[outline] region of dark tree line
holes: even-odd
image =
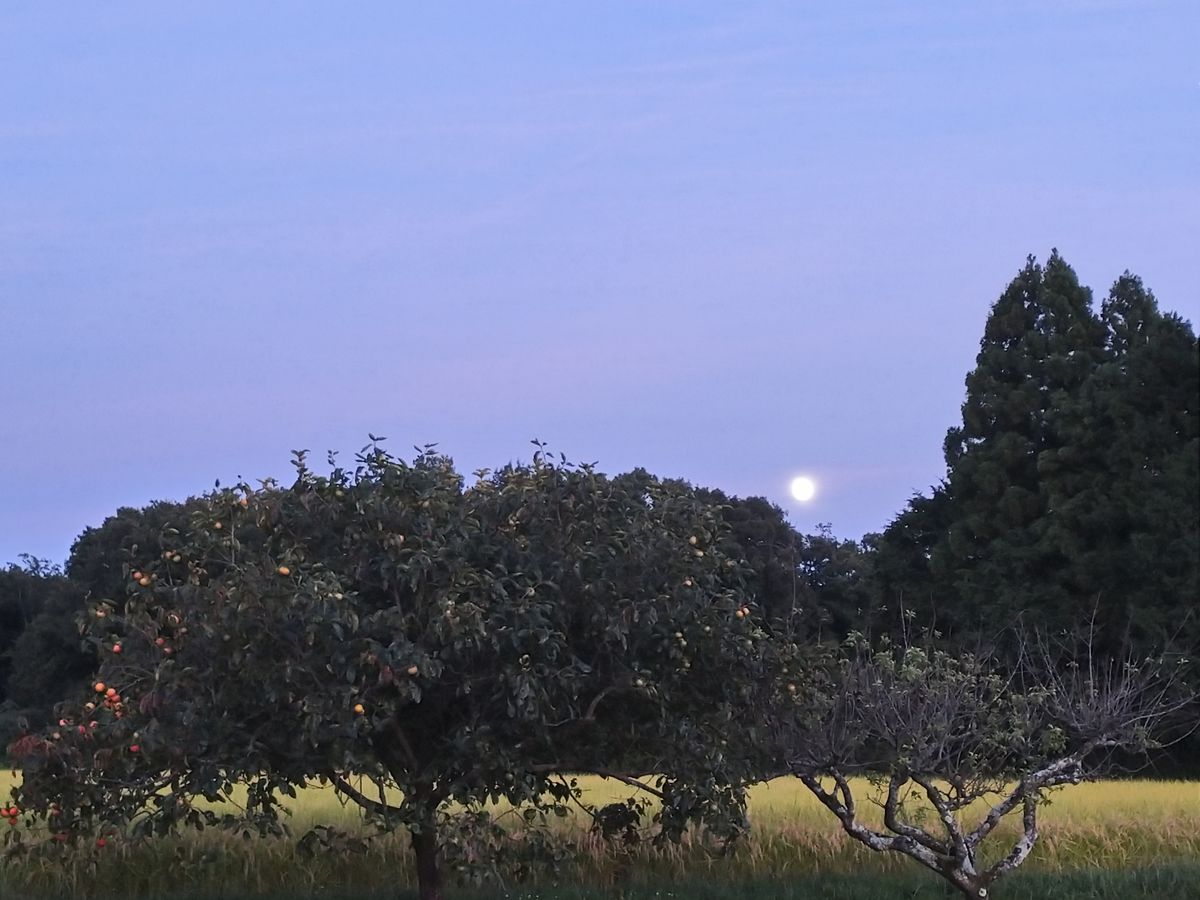
[[[1193,608],[1200,589],[1200,351],[1190,324],[1162,309],[1137,277],[1125,273],[1099,305],[1057,252],[1044,265],[1030,259],[995,303],[987,319],[975,367],[967,376],[962,421],[945,436],[946,477],[926,495],[915,495],[883,532],[858,542],[838,539],[825,527],[813,535],[798,534],[779,507],[762,498],[732,498],[715,489],[698,493],[724,509],[729,556],[745,559],[750,585],[764,614],[810,642],[839,641],[856,632],[879,636],[930,631],[952,648],[988,647],[1013,622],[1050,635],[1088,629],[1099,651],[1119,655],[1169,648],[1200,655],[1200,617]],[[132,560],[183,535],[198,500],[124,509],[79,536],[63,569],[32,559],[0,571],[0,746],[23,719],[45,720],[56,701],[96,665],[80,643],[77,619],[90,600],[125,597],[124,567]],[[651,480],[649,473],[638,471],[622,477]]]
[[[974,370],[967,375],[961,425],[949,429],[944,444],[947,474],[928,496],[916,496],[880,536],[873,566],[876,594],[884,604],[964,644],[986,641],[1019,618],[1030,628],[1058,634],[1087,625],[1106,652],[1200,646],[1200,619],[1192,612],[1200,563],[1200,356],[1193,328],[1175,314],[1163,313],[1139,279],[1127,273],[1114,284],[1098,311],[1066,262],[1055,252],[1043,267],[1031,259],[991,309]]]
[[[121,568],[141,548],[158,541],[162,532],[185,528],[189,511],[196,501],[182,503],[156,502],[142,508],[122,508],[99,526],[86,528],[72,546],[65,568],[28,556],[0,571],[0,745],[6,745],[26,723],[35,725],[48,720],[53,707],[96,668],[95,655],[83,646],[78,619],[91,599],[125,597]]]

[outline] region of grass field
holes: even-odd
[[[784,780],[757,787],[751,797],[752,836],[728,857],[695,840],[657,855],[645,851],[623,856],[587,836],[578,822],[566,821],[580,845],[558,885],[501,886],[461,892],[461,897],[563,900],[595,897],[662,898],[787,898],[947,897],[937,879],[904,858],[873,853],[853,843],[797,782]],[[0,897],[172,898],[319,897],[343,900],[405,896],[412,875],[406,838],[400,834],[373,840],[362,855],[322,854],[307,859],[296,853],[294,840],[245,840],[227,834],[208,832],[140,846],[109,846],[67,867],[29,860],[0,861]],[[1021,873],[996,887],[994,896],[1015,898],[1200,897],[1200,782],[1121,781],[1071,787],[1057,793],[1043,815],[1042,840]],[[352,831],[360,822],[354,809],[342,806],[331,790],[311,788],[294,805],[291,826],[297,836],[315,824],[334,824]],[[624,796],[629,792],[589,778],[586,783],[589,799]],[[0,775],[0,797],[6,797],[11,775]]]

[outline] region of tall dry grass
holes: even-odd
[[[255,894],[283,896],[332,892],[349,897],[387,894],[411,882],[412,872],[406,837],[402,834],[373,838],[362,854],[319,853],[311,857],[300,855],[292,839],[249,839],[209,830],[131,847],[118,843],[82,855],[68,864],[30,858],[0,862],[0,895],[93,898],[166,896],[183,884],[204,897],[229,897]],[[663,851],[618,852],[589,834],[578,817],[561,823],[580,848],[568,865],[564,881],[577,885],[603,885],[645,880],[670,883],[681,879],[724,882],[781,882],[817,876],[901,877],[914,873],[914,863],[896,856],[872,853],[844,836],[832,818],[795,779],[783,779],[755,787],[750,798],[752,834],[729,855],[695,837]],[[1200,860],[1200,782],[1121,781],[1084,785],[1058,791],[1042,815],[1042,839],[1025,869],[1049,873],[1079,870],[1130,870]],[[331,824],[350,831],[361,831],[363,823],[355,808],[344,805],[330,789],[312,787],[293,804],[290,825],[296,837],[318,824]],[[631,789],[589,777],[583,780],[588,800],[601,803],[626,797]],[[13,775],[0,775],[0,797],[6,797]],[[997,848],[1016,831],[1011,827],[996,834]],[[855,786],[864,799],[872,792],[864,781]]]

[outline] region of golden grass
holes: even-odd
[[[62,891],[81,898],[114,894],[154,896],[181,879],[197,889],[219,892],[236,883],[240,890],[259,892],[313,891],[326,887],[366,893],[387,889],[411,877],[406,836],[399,834],[371,840],[364,855],[319,854],[309,859],[296,854],[294,839],[245,840],[225,833],[208,832],[180,836],[137,847],[111,846],[65,868],[33,860],[0,867],[0,895],[7,885],[33,891]],[[567,879],[582,884],[610,884],[632,873],[646,877],[777,878],[834,873],[874,874],[912,872],[914,864],[893,854],[874,854],[843,835],[833,817],[794,779],[781,779],[752,789],[750,803],[752,834],[733,854],[723,856],[695,837],[660,854],[642,850],[623,855],[588,835],[577,817],[563,821],[580,846]],[[1200,859],[1200,782],[1119,781],[1068,787],[1056,793],[1041,817],[1042,839],[1025,868],[1050,872],[1084,869],[1127,869]],[[330,824],[354,832],[363,823],[355,808],[345,806],[331,789],[314,787],[304,791],[292,806],[291,828],[297,837],[315,824]],[[627,797],[631,788],[590,777],[582,780],[587,799],[595,803]],[[855,784],[861,809],[869,816],[871,786],[861,781]],[[995,854],[1016,831],[1011,824],[994,835]],[[0,773],[0,798],[7,798],[13,775]]]

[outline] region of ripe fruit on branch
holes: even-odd
[[[102,694],[106,693],[107,687],[104,682],[97,682],[94,686],[95,693]]]
[[[406,670],[408,675],[415,676],[419,674],[419,669],[416,665],[412,665]]]
[[[365,707],[360,703],[353,706],[353,711],[358,715],[363,715],[365,712]]]
[[[288,577],[291,573],[291,569],[287,566],[279,566],[277,569],[277,573],[281,576]]]

